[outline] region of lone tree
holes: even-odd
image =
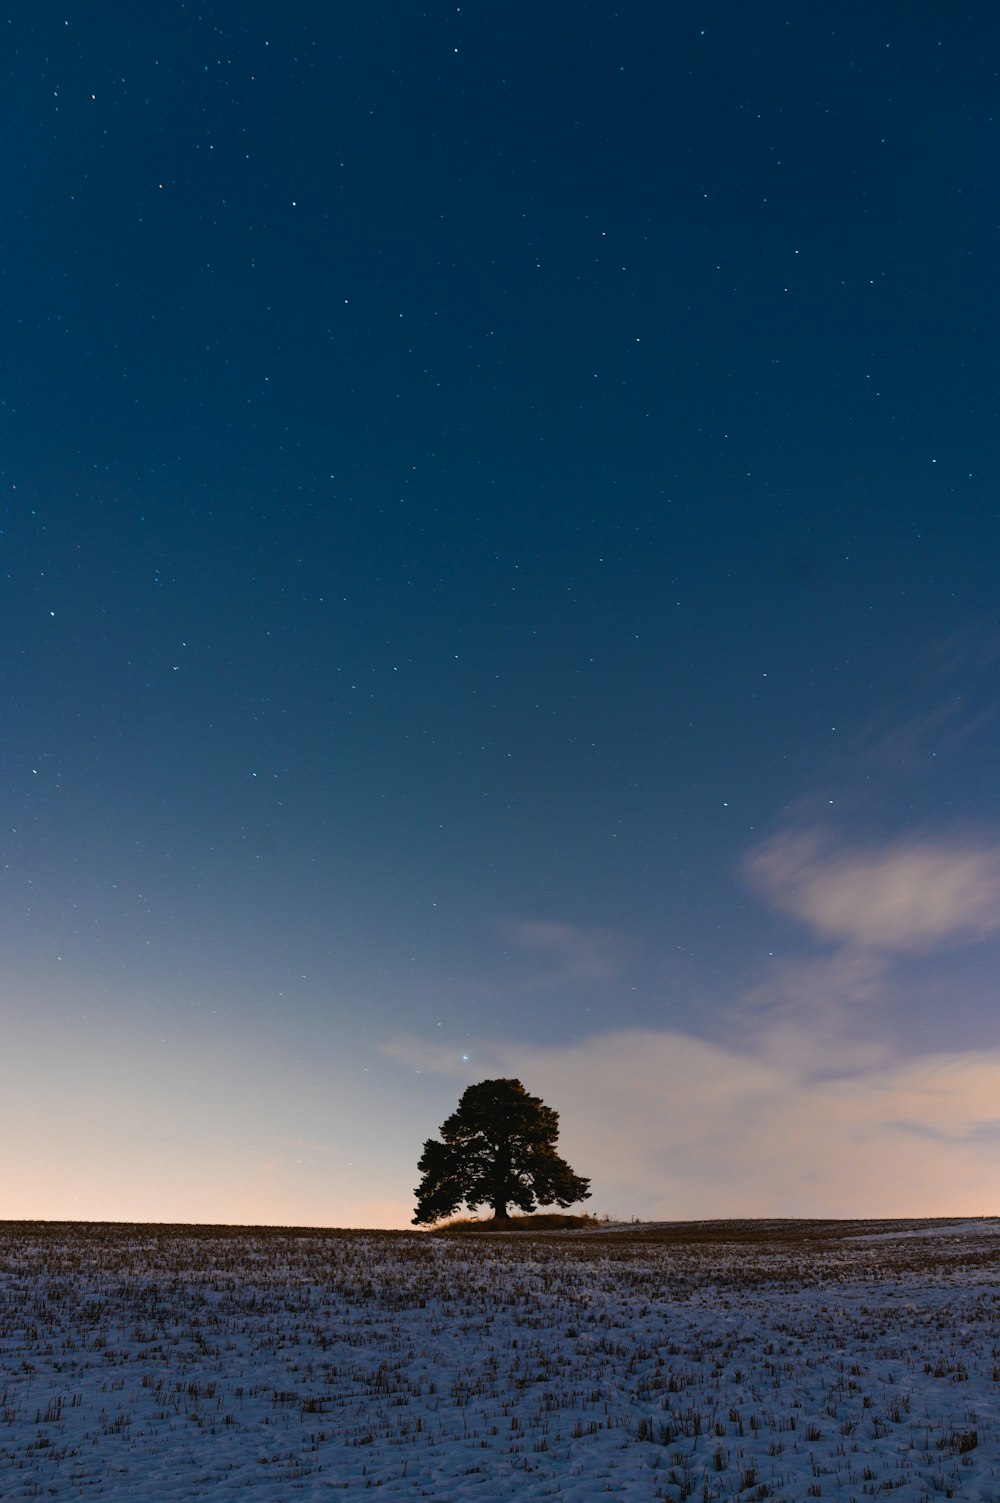
[[[512,1203],[528,1214],[539,1204],[556,1203],[563,1208],[590,1196],[589,1180],[577,1175],[555,1151],[559,1114],[529,1093],[518,1079],[493,1079],[466,1088],[455,1111],[441,1126],[442,1141],[427,1139],[418,1165],[423,1177],[415,1192],[418,1199],[413,1225],[430,1224],[457,1211],[463,1201],[472,1212],[484,1203],[492,1206],[496,1220],[507,1220],[507,1206]]]

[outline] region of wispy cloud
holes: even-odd
[[[977,939],[1000,930],[1000,844],[994,841],[919,837],[863,847],[842,845],[824,831],[808,830],[779,834],[753,851],[745,867],[750,880],[778,909],[806,923],[818,936],[876,951],[923,953],[939,946]]]
[[[1000,655],[1000,634],[991,626],[979,625],[956,632],[925,649],[913,662],[906,697],[908,712],[904,719],[887,711],[866,729],[855,751],[875,775],[888,773],[895,779],[901,775],[925,773],[951,759],[996,720],[995,684]]]
[[[743,996],[730,1013],[740,1037],[753,1052],[808,1079],[847,1074],[882,1066],[894,1055],[881,1025],[885,1004],[893,989],[886,956],[844,945],[831,954],[804,959],[774,960],[770,973]]]
[[[619,976],[627,957],[627,946],[621,936],[608,929],[584,927],[546,920],[523,920],[505,925],[504,932],[507,940],[516,949],[542,961],[545,967],[544,978],[551,981],[574,980],[609,980]]]

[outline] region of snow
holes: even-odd
[[[902,1238],[937,1237],[945,1236],[949,1238],[965,1235],[972,1232],[1000,1234],[1000,1218],[979,1218],[975,1220],[959,1221],[948,1224],[946,1228],[936,1225],[927,1225],[905,1226],[899,1229],[887,1230],[865,1234],[867,1240],[894,1240]]]
[[[377,1488],[383,1499],[642,1499],[751,1500],[861,1499],[889,1493],[900,1503],[947,1498],[1000,1500],[999,1355],[1000,1221],[909,1224],[755,1223],[605,1229],[599,1233],[475,1236],[50,1224],[0,1224],[0,1496],[8,1503],[45,1497],[151,1501],[252,1496],[256,1503],[325,1498]]]

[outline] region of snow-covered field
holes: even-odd
[[[0,1498],[158,1500],[253,1497],[261,1503],[323,1498],[375,1488],[392,1499],[628,1499],[777,1500],[892,1498],[1000,1501],[1000,1222],[959,1223],[743,1223],[476,1237],[201,1228],[0,1224]]]

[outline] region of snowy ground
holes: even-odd
[[[269,1503],[380,1489],[382,1498],[455,1500],[616,1498],[722,1500],[891,1499],[1000,1501],[1000,1223],[741,1223],[484,1237],[173,1228],[0,1224],[0,1498],[161,1500],[245,1497]]]

